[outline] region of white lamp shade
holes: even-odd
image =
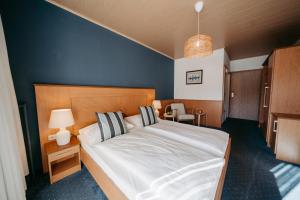
[[[153,103],[153,107],[156,109],[161,109],[162,108],[161,103],[161,101],[159,100],[154,100]]]
[[[70,126],[74,124],[74,120],[71,109],[55,109],[57,110],[52,110],[51,113],[49,123],[49,128],[65,128]]]

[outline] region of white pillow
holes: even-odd
[[[101,142],[101,134],[100,129],[98,123],[94,123],[79,130],[79,134],[83,136],[85,141],[89,144],[87,145],[94,145]],[[128,130],[133,129],[135,127],[134,125],[130,123],[125,121],[125,124]]]
[[[125,118],[125,121],[128,122],[136,127],[139,127],[137,128],[143,127],[143,124],[142,119],[140,114],[135,115],[131,116]]]
[[[132,124],[124,120],[126,126],[128,130],[130,130],[136,127]]]
[[[89,145],[94,145],[101,142],[101,134],[100,129],[98,125],[98,123],[93,123],[95,124],[92,124],[79,130],[80,136],[81,134],[84,138],[84,139],[88,144]]]
[[[94,123],[94,124],[89,125],[83,128],[79,129],[79,134],[82,135],[86,134],[91,130],[98,126],[98,123]]]

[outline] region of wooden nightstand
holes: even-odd
[[[48,165],[50,180],[51,184],[52,184],[76,172],[81,170],[80,151],[80,144],[78,140],[75,136],[72,136],[71,139],[70,143],[66,145],[60,146],[57,145],[56,141],[52,141],[45,144],[45,149],[48,160]]]

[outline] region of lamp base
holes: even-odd
[[[69,130],[63,129],[59,129],[61,130],[57,132],[56,137],[56,141],[59,146],[65,145],[69,143],[70,141],[70,139],[71,135]]]
[[[159,110],[157,109],[156,108],[155,113],[157,117],[158,119],[159,117]]]

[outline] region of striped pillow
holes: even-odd
[[[140,112],[142,120],[144,126],[146,126],[154,124],[158,122],[157,119],[154,109],[152,106],[141,106],[140,108]]]
[[[125,124],[123,118],[122,114],[119,110],[118,112],[97,113],[96,114],[96,115],[101,134],[101,141],[104,141],[114,137],[117,136],[124,134],[128,132]]]

